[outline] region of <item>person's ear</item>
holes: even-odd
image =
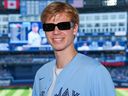
[[[78,30],[78,24],[75,24],[73,30],[73,34],[76,35]]]

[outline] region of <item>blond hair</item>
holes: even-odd
[[[77,8],[75,8],[69,4],[62,2],[52,2],[54,3],[50,3],[43,11],[41,15],[41,21],[44,23],[48,20],[57,15],[58,14],[62,13],[66,13],[66,16],[71,19],[71,22],[75,24],[79,24],[79,18],[78,11],[75,9]]]

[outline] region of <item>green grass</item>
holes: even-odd
[[[32,88],[28,87],[15,87],[13,88],[0,88],[0,96],[31,96],[32,94]],[[128,96],[128,88],[126,89],[116,89],[116,96]]]
[[[16,87],[14,88],[0,88],[0,96],[31,96],[32,95],[31,92],[32,94],[32,89],[29,87]]]
[[[116,96],[128,96],[128,89],[116,89]]]

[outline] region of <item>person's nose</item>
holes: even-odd
[[[61,33],[57,26],[55,26],[55,28],[53,32],[55,34],[60,34]]]

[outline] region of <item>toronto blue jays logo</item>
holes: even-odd
[[[40,94],[40,96],[45,96],[45,91],[42,91]]]
[[[58,94],[56,94],[54,96],[79,96],[81,94],[73,90],[71,91],[71,93],[70,93],[68,88],[64,92],[61,91],[63,90],[63,87],[60,89]],[[71,94],[71,95],[70,95]]]
[[[55,96],[79,96],[81,94],[73,90],[71,91],[69,91],[68,87],[67,89],[63,91],[63,86],[59,91],[59,93],[54,95]],[[40,96],[46,96],[45,93],[47,92],[43,91],[40,93]]]

